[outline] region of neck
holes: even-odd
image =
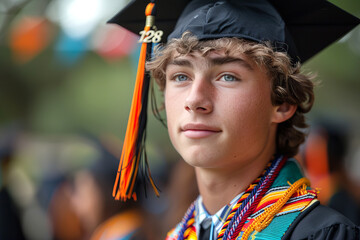
[[[208,212],[212,215],[231,202],[232,199],[242,192],[246,190],[253,181],[262,173],[273,154],[272,154],[248,161],[249,163],[238,168],[218,169],[195,168],[196,176],[200,194],[202,197],[204,206]]]

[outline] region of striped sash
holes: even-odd
[[[256,206],[238,231],[237,234],[227,238],[228,239],[256,239],[260,240],[265,239],[269,240],[274,239],[281,239],[291,224],[299,214],[316,201],[317,193],[305,185],[309,184],[307,179],[304,179],[295,159],[288,159],[271,186],[262,197]],[[185,234],[182,235],[180,224],[168,234],[166,240],[190,239],[193,240],[197,239],[196,232],[194,225],[194,221],[196,212],[192,211],[190,206],[187,214],[189,214]],[[219,235],[218,239],[226,239],[223,229]],[[227,221],[224,225],[228,224]]]

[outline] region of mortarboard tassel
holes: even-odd
[[[150,81],[150,77],[149,73],[145,71],[145,62],[151,56],[152,48],[152,43],[160,42],[163,31],[153,30],[155,10],[155,4],[153,0],[147,5],[145,12],[146,20],[144,31],[140,32],[141,36],[139,42],[141,42],[141,48],[134,91],[131,108],[129,116],[127,128],[116,178],[113,190],[113,196],[117,200],[125,201],[131,197],[136,201],[136,194],[134,190],[138,176],[138,170],[142,168],[143,180],[147,179],[152,186],[156,195],[159,196],[158,190],[151,176],[149,167],[146,155],[145,146],[147,115],[148,96]]]

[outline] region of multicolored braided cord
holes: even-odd
[[[242,228],[246,220],[256,208],[259,202],[264,195],[270,187],[274,181],[282,167],[285,163],[287,159],[281,156],[270,162],[266,170],[253,182],[234,206],[227,218],[217,238],[217,240],[225,239],[223,240],[235,239],[238,235]],[[193,225],[195,216],[195,203],[192,203],[182,220],[180,224],[180,231],[178,236],[178,240],[186,240],[190,236],[192,231],[196,232]]]

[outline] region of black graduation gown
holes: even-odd
[[[0,191],[0,240],[26,240],[21,226],[20,214],[15,203],[6,187],[3,187]]]
[[[360,240],[360,228],[353,223],[348,219],[336,211],[328,207],[316,203],[310,207],[298,216],[295,220],[291,225],[281,240],[301,240],[305,239],[312,240]]]

